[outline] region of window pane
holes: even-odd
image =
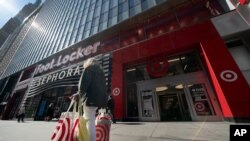
[[[149,8],[147,0],[143,0],[141,1],[142,9],[143,11]]]
[[[92,26],[97,26],[99,23],[99,17],[98,17],[94,19],[93,18]]]
[[[112,9],[111,9],[109,13],[109,17],[112,17],[117,16],[118,12],[118,8],[116,7]]]
[[[120,14],[119,15],[119,22],[124,20],[128,18],[129,16],[128,15],[128,11],[124,12]]]
[[[140,2],[140,0],[129,0],[129,6],[130,8],[135,6],[139,4]]]
[[[109,5],[108,1],[107,1],[103,3],[102,8],[102,13],[109,11],[108,10],[108,3]]]
[[[118,5],[118,1],[116,0],[111,0],[110,3],[110,8],[112,8]]]
[[[108,12],[107,12],[103,14],[102,14],[100,18],[100,23],[104,23],[102,22],[107,21],[108,17]]]
[[[123,3],[119,5],[119,11],[117,12],[121,13],[124,12],[128,10],[128,6],[127,3]]]

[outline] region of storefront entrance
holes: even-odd
[[[139,120],[144,121],[202,121],[209,120],[207,121],[221,120],[221,112],[216,99],[211,91],[210,86],[205,78],[204,74],[201,72],[197,72],[195,73],[189,74],[157,79],[147,81],[139,82],[137,83],[138,93],[138,104]],[[213,101],[210,100],[213,99]]]

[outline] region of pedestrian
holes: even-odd
[[[95,122],[96,116],[95,118],[97,108],[100,107],[107,107],[107,103],[108,97],[106,90],[106,85],[104,73],[100,65],[96,59],[92,58],[90,58],[84,62],[83,67],[84,69],[79,81],[79,93],[80,97],[83,102],[84,115],[82,116],[87,120],[87,124],[86,124],[88,131],[90,135],[90,141],[96,141],[96,131]],[[76,95],[74,95],[74,100],[76,97]]]
[[[114,112],[114,108],[115,104],[114,103],[113,97],[114,96],[110,95],[108,101],[108,103],[107,104],[112,116],[112,120],[115,125],[116,121],[116,120]]]
[[[54,114],[53,112],[53,117],[57,119],[58,121],[60,117],[60,108],[59,107],[55,107]]]
[[[18,119],[17,121],[20,122],[20,119],[23,123],[24,121],[25,111],[25,107],[23,106],[22,105],[18,112],[18,117],[17,115]]]
[[[52,103],[50,103],[47,109],[46,113],[45,120],[48,121],[52,120],[54,113],[54,104]]]

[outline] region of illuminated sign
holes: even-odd
[[[69,68],[65,70],[60,71],[55,73],[50,74],[39,78],[36,84],[36,86],[40,86],[47,83],[54,82],[58,80],[61,80],[69,77],[76,76],[81,74],[80,69],[80,67],[78,66],[74,68]]]
[[[35,75],[38,74],[51,70],[56,67],[59,67],[68,63],[71,62],[78,60],[78,59],[86,57],[97,52],[98,47],[100,46],[100,42],[97,42],[93,44],[83,48],[84,47],[78,47],[77,50],[72,52],[65,55],[61,55],[56,58],[54,58],[50,61],[47,63],[43,64],[39,64],[36,69],[35,74]]]

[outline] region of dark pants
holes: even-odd
[[[18,121],[19,123],[21,119],[23,123],[24,121],[24,114],[20,114],[19,116],[18,114]]]

